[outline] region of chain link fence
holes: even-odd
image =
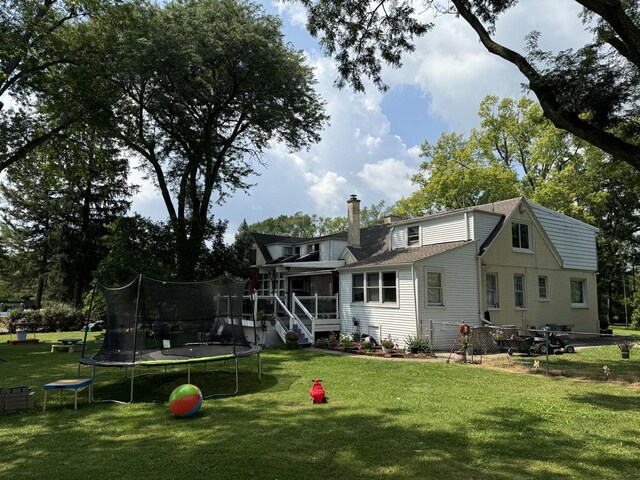
[[[634,335],[606,334],[546,330],[522,330],[512,326],[470,326],[467,337],[461,332],[461,323],[430,322],[430,337],[433,353],[448,354],[465,351],[468,363],[484,363],[501,368],[592,380],[617,381],[628,383],[640,382],[640,336]]]

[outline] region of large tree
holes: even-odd
[[[122,12],[98,19],[90,24],[96,56],[91,72],[108,81],[103,91],[105,96],[111,96],[111,113],[115,126],[113,132],[125,146],[144,160],[150,178],[154,180],[166,207],[175,238],[178,278],[192,279],[202,251],[208,227],[213,224],[210,207],[234,191],[249,188],[245,177],[252,173],[264,150],[272,140],[283,142],[292,149],[300,149],[319,139],[318,131],[326,120],[321,99],[313,90],[315,81],[311,68],[305,64],[303,55],[284,42],[279,19],[264,13],[260,6],[239,0],[189,0],[181,2],[136,7],[125,5]]]
[[[636,0],[574,0],[583,7],[582,17],[586,26],[593,34],[592,40],[578,50],[566,50],[556,54],[542,51],[538,47],[538,33],[532,32],[528,37],[527,52],[518,52],[496,41],[492,35],[498,18],[519,2],[511,0],[297,0],[308,8],[308,28],[312,35],[321,37],[320,41],[326,52],[336,58],[340,76],[339,85],[349,84],[357,90],[364,90],[363,77],[370,77],[379,88],[387,88],[381,77],[382,61],[399,68],[403,52],[415,50],[414,38],[425,34],[434,26],[421,14],[426,10],[457,15],[472,28],[487,51],[515,65],[527,80],[527,86],[536,96],[546,117],[557,127],[567,131],[640,170],[640,154],[638,110],[640,55],[640,7]],[[536,2],[529,2],[530,16],[535,17]]]

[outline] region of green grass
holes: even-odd
[[[477,366],[428,361],[410,361],[341,356],[302,350],[267,350],[262,356],[263,382],[257,382],[256,357],[241,360],[240,393],[233,397],[206,400],[199,414],[189,419],[172,418],[165,403],[171,390],[186,381],[186,367],[145,370],[163,374],[140,376],[136,381],[136,404],[128,405],[108,403],[87,404],[84,392],[76,412],[69,392],[60,407],[55,394],[45,413],[39,401],[35,411],[0,417],[0,478],[135,479],[143,478],[282,479],[548,479],[606,479],[635,478],[640,467],[640,423],[637,418],[640,402],[637,389],[633,386],[491,370]],[[2,386],[29,384],[42,400],[42,385],[58,378],[76,376],[79,353],[49,353],[49,344],[10,346],[0,345]],[[128,398],[129,381],[120,369],[99,369],[96,379],[96,397]],[[230,375],[192,366],[192,381],[208,393],[228,391],[234,381]],[[330,403],[312,406],[308,393],[314,377],[322,378]],[[637,369],[640,355],[628,362]],[[70,334],[41,337],[50,341]],[[580,359],[581,352],[564,360]],[[82,376],[90,374],[88,367],[83,367]]]
[[[640,336],[640,330],[636,329],[631,326],[627,328],[623,326],[612,326],[613,333],[616,335],[636,335]]]

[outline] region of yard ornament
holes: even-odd
[[[309,393],[313,400],[313,404],[327,403],[327,399],[325,395],[325,390],[322,385],[320,379],[315,379],[312,387],[310,388]]]

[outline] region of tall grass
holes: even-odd
[[[267,350],[262,356],[262,383],[257,380],[255,357],[241,360],[240,393],[233,397],[206,400],[200,412],[190,419],[172,418],[165,403],[171,390],[186,381],[186,367],[150,369],[136,379],[136,403],[129,405],[106,403],[87,404],[82,394],[78,410],[74,412],[71,393],[58,405],[56,395],[43,413],[40,402],[34,412],[0,417],[0,478],[132,479],[136,478],[295,479],[536,479],[540,478],[589,479],[635,478],[640,468],[640,424],[637,419],[640,401],[636,387],[491,370],[476,366],[427,361],[408,361],[339,356],[304,350]],[[79,353],[50,353],[48,344],[0,347],[2,386],[28,384],[42,397],[42,385],[58,378],[76,376]],[[192,381],[206,393],[226,392],[234,385],[233,374],[212,371],[224,365],[192,366]],[[128,398],[129,383],[124,371],[103,368],[96,377],[96,397]],[[330,403],[313,406],[308,391],[314,378],[322,378]]]

